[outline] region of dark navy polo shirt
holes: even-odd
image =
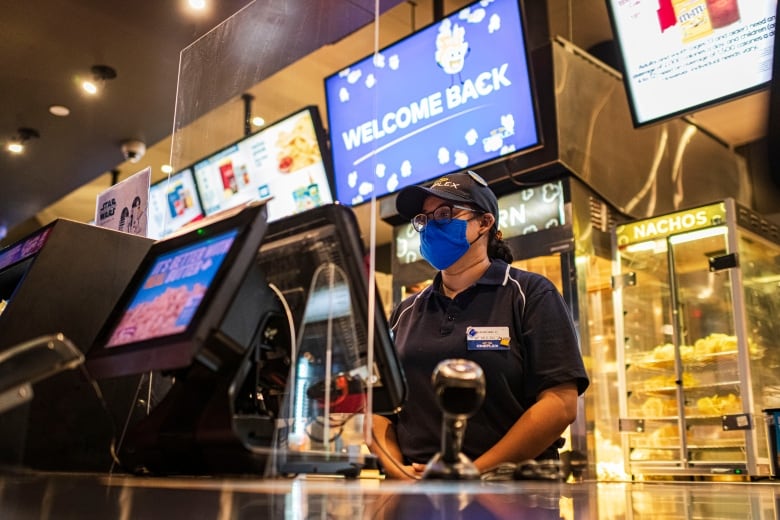
[[[480,364],[486,379],[486,395],[482,408],[468,421],[462,451],[474,460],[496,443],[534,402],[543,390],[567,382],[575,383],[580,394],[587,388],[589,381],[583,364],[576,332],[567,306],[554,284],[544,276],[512,267],[502,260],[492,260],[487,272],[472,286],[451,299],[440,292],[441,274],[437,274],[433,284],[421,292],[406,299],[397,306],[390,319],[394,340],[408,382],[409,398],[395,419],[398,440],[407,462],[426,463],[441,448],[441,416],[431,384],[432,371],[440,361],[450,358],[465,358]],[[510,335],[509,349],[504,350],[468,350],[467,327],[507,327]]]

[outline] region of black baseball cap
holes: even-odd
[[[427,197],[434,196],[453,203],[463,203],[475,206],[481,210],[494,216],[496,221],[495,227],[497,228],[498,218],[498,205],[497,198],[484,179],[474,172],[468,171],[442,176],[429,187],[411,186],[404,188],[398,193],[396,200],[396,208],[399,214],[406,219],[411,220],[418,214],[422,212],[423,203]]]

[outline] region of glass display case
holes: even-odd
[[[635,478],[645,475],[741,475],[747,477],[769,476],[771,472],[765,409],[777,406],[780,399],[777,371],[780,360],[780,325],[776,318],[780,305],[780,229],[730,198],[716,203],[617,226],[613,234],[613,296],[618,346],[620,428],[625,466]]]

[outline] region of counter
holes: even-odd
[[[746,483],[678,482],[590,482],[571,484],[525,481],[463,482],[422,481],[411,483],[370,479],[349,480],[326,478],[299,477],[291,479],[155,478],[85,474],[34,473],[0,476],[0,517],[13,520],[44,519],[206,519],[325,519],[338,518],[361,519],[431,518],[484,519],[526,518],[537,519],[712,519],[736,518],[775,519],[780,508],[780,484],[773,481]]]

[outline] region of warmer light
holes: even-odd
[[[252,118],[252,123],[255,127],[259,127],[263,126],[265,123],[265,119],[259,116],[256,116]]]
[[[189,5],[192,9],[201,10],[205,9],[206,5],[206,4],[205,0],[189,0],[188,3]]]
[[[165,164],[161,166],[161,171],[166,174],[169,174],[173,172],[173,168],[171,165]]]

